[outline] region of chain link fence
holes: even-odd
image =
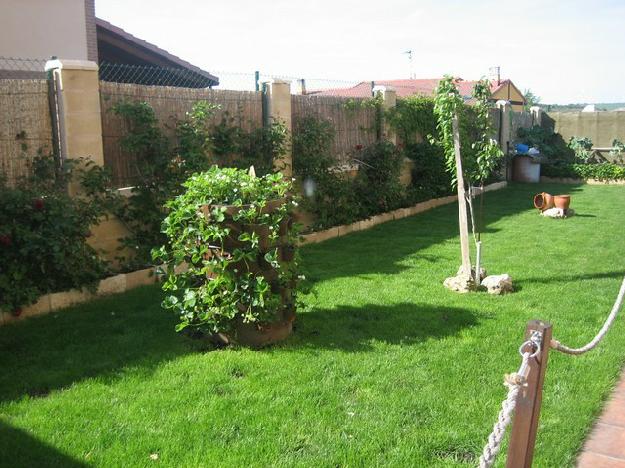
[[[15,58],[13,57],[0,57],[0,79],[41,79],[46,77],[45,68],[46,59]]]

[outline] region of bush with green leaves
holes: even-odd
[[[353,188],[353,183],[346,173],[339,171],[335,168],[336,160],[332,154],[332,150],[335,134],[334,126],[329,121],[309,116],[296,121],[292,139],[293,147],[293,169],[299,180],[303,194],[302,201],[302,208],[314,216],[314,223],[311,227],[315,230],[328,228],[332,226],[354,222],[360,214],[359,206]]]
[[[208,170],[213,164],[224,164],[244,168],[254,165],[259,175],[272,172],[274,159],[278,159],[286,150],[288,136],[285,126],[277,121],[268,126],[247,131],[226,115],[217,125],[212,122],[217,106],[204,101],[195,103],[185,117],[174,122],[175,138],[168,138],[161,128],[155,113],[149,103],[122,101],[113,106],[113,111],[126,120],[130,131],[121,140],[122,149],[132,155],[137,175],[136,182],[126,203],[121,204],[116,213],[132,233],[124,241],[124,246],[133,254],[124,260],[127,269],[131,270],[151,265],[151,249],[167,241],[160,229],[161,224],[167,213],[165,204],[183,191],[182,183],[193,174]]]
[[[593,144],[591,139],[587,137],[576,137],[574,136],[570,138],[568,145],[570,149],[574,152],[575,158],[577,162],[585,163],[589,162],[593,154],[592,148]]]
[[[548,177],[561,177],[581,179],[593,179],[605,181],[621,181],[625,180],[625,167],[614,163],[605,162],[596,164],[567,164],[543,165],[541,168],[541,174]]]
[[[536,125],[529,128],[519,128],[517,132],[517,136],[520,142],[529,146],[538,148],[546,163],[552,163],[558,161],[567,161],[572,162],[574,158],[574,153],[564,140],[561,135],[543,127]]]
[[[436,134],[437,121],[434,112],[434,99],[426,96],[415,95],[402,99],[398,99],[395,107],[388,110],[386,117],[389,124],[397,134],[400,140],[407,145],[417,143],[428,138],[428,136]]]
[[[446,171],[445,164],[445,160],[442,148],[429,142],[425,141],[420,143],[407,144],[405,147],[405,155],[414,162],[412,173],[412,182],[408,190],[409,199],[411,203],[416,203],[436,197],[448,195],[451,193],[451,175]]]
[[[286,307],[281,298],[280,289],[287,287],[294,290],[297,278],[297,261],[281,262],[281,250],[285,244],[295,249],[297,230],[288,221],[295,204],[289,197],[292,183],[280,174],[270,174],[257,178],[242,169],[214,167],[193,176],[183,184],[184,191],[166,205],[169,212],[161,226],[168,243],[153,252],[154,260],[166,266],[167,276],[162,288],[167,294],[163,306],[172,310],[181,318],[177,330],[188,328],[199,329],[210,333],[231,332],[237,323],[270,323],[280,317]],[[262,265],[261,272],[252,266]],[[276,281],[267,280],[273,276]]]
[[[400,182],[400,175],[404,157],[395,145],[387,141],[382,140],[365,147],[358,156],[361,163],[356,177],[354,181],[354,191],[361,206],[360,213],[363,218],[398,208],[404,205],[405,197],[404,190]]]
[[[111,195],[105,188],[110,176],[104,169],[84,161],[65,160],[62,169],[57,169],[57,161],[51,156],[39,156],[34,158],[31,177],[12,187],[0,179],[0,310],[19,314],[23,306],[34,303],[43,294],[77,288],[92,287],[109,272],[107,265],[87,242],[91,227],[97,224],[106,211]],[[73,176],[83,184],[81,196],[69,196],[67,185]]]

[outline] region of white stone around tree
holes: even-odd
[[[512,278],[507,274],[503,274],[499,275],[491,275],[486,277],[481,283],[482,286],[487,288],[488,293],[493,294],[503,294],[507,292],[512,292],[513,290]]]
[[[462,293],[466,293],[471,291],[475,289],[475,284],[473,280],[469,274],[461,273],[455,276],[446,278],[443,283],[446,288],[456,292]]]
[[[546,217],[557,218],[566,218],[574,215],[574,209],[567,209],[565,210],[557,207],[553,207],[548,209],[541,212],[542,215]]]

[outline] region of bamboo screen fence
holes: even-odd
[[[7,185],[14,185],[19,182],[20,178],[30,175],[30,163],[39,151],[49,154],[52,150],[52,129],[48,97],[47,80],[23,80],[1,79],[0,87],[0,174],[6,177]]]
[[[101,81],[100,86],[104,155],[105,165],[111,169],[115,185],[120,187],[132,185],[138,175],[131,155],[125,153],[121,147],[121,139],[128,133],[126,121],[112,111],[113,106],[120,101],[146,102],[153,108],[161,126],[165,133],[172,136],[176,119],[182,119],[197,101],[206,101],[220,106],[211,119],[218,124],[222,118],[232,119],[232,125],[237,125],[247,130],[262,126],[262,96],[261,92],[199,89],[114,83]]]
[[[357,145],[366,146],[376,141],[376,112],[373,107],[357,105],[365,99],[361,98],[350,98],[331,96],[297,95],[292,95],[292,110],[293,132],[297,132],[299,123],[304,117],[311,116],[330,121],[334,125],[335,133],[333,152],[337,160],[337,165],[345,165],[352,164],[351,156]]]

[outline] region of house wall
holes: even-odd
[[[492,94],[492,98],[497,100],[518,101],[524,101],[524,97],[509,81],[506,85]],[[517,104],[512,104],[512,110],[516,112],[523,112],[523,105]]]
[[[2,0],[0,19],[0,56],[9,57],[37,59],[47,59],[54,55],[60,58],[71,59],[88,59],[88,48],[85,0]]]

